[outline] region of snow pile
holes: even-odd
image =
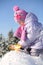
[[[30,56],[30,55],[23,52],[9,51],[11,52],[9,52],[6,54],[4,56],[1,60],[0,63],[0,65],[43,65],[43,58],[41,59],[40,57],[36,57]]]

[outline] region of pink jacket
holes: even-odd
[[[22,40],[26,40],[26,31],[24,30],[24,26],[20,26],[16,31],[14,34],[14,36],[15,36],[20,39]]]

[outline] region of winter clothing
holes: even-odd
[[[19,7],[18,6],[14,6],[13,9],[13,11],[18,11],[19,9]]]
[[[23,28],[23,26],[20,26],[16,31],[14,34],[14,36],[22,40],[25,40],[26,38],[26,32]]]
[[[16,36],[21,39],[20,40],[18,43],[19,44],[23,46],[23,48],[29,47],[30,49],[31,47],[31,53],[32,53],[35,51],[35,54],[37,49],[39,49],[37,50],[43,49],[43,28],[41,23],[37,21],[39,20],[38,19],[36,15],[30,12],[31,13],[28,13],[25,17],[25,21],[24,19],[25,23],[24,21],[25,25],[25,27],[24,25],[22,29],[22,26],[18,28],[18,29],[14,34],[14,36]],[[32,49],[35,49],[34,51]],[[19,10],[18,9],[18,11],[19,11]],[[21,19],[20,18],[20,20],[21,20]],[[38,52],[37,51],[37,53],[38,53]]]
[[[27,14],[28,13],[24,10],[21,10],[18,6],[14,6],[13,11],[14,9],[15,14],[14,12],[14,20],[17,22],[24,21]]]

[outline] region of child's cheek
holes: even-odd
[[[20,20],[22,18],[20,17],[22,16],[18,15],[17,14],[16,19]]]

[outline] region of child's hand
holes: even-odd
[[[9,50],[19,50],[22,46],[18,44],[14,45],[10,45],[9,47]]]
[[[12,44],[10,45],[9,45],[8,49],[11,50],[15,50],[15,46]]]

